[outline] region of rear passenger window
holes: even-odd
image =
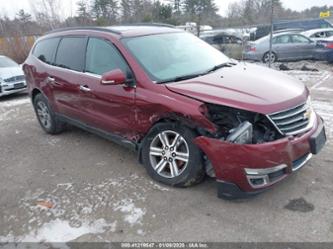
[[[37,43],[34,49],[32,54],[38,58],[40,60],[48,64],[53,64],[55,52],[59,42],[60,38],[52,38],[44,40],[43,40]]]
[[[66,37],[61,39],[56,55],[56,60],[55,62],[56,66],[77,71],[82,71],[84,67],[85,55],[85,51],[86,43],[87,39],[82,37]]]
[[[273,43],[276,44],[285,44],[290,43],[290,36],[288,35],[282,35],[284,36],[279,36],[273,39]]]
[[[111,71],[115,69],[121,69],[127,76],[127,78],[132,78],[132,75],[128,65],[118,50],[111,43],[101,39],[95,38],[89,38],[88,46],[87,47],[86,64],[85,71],[99,75],[101,75],[107,72]]]

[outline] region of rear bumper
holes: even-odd
[[[262,144],[232,144],[217,139],[201,136],[195,139],[195,143],[204,151],[214,168],[218,184],[219,196],[229,197],[235,195],[242,197],[254,195],[259,193],[281,181],[305,165],[312,155],[320,152],[313,148],[313,137],[318,135],[319,132],[324,129],[323,122],[318,115],[316,123],[312,129],[301,136],[297,137],[288,137],[275,141]]]

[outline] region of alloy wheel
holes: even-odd
[[[51,116],[49,110],[47,106],[44,102],[40,101],[37,103],[37,107],[36,109],[38,117],[40,122],[43,126],[46,129],[50,129],[52,124],[51,123]]]
[[[178,176],[183,173],[186,168],[188,164],[189,158],[189,148],[187,143],[185,139],[178,133],[174,131],[168,130],[161,132],[155,136],[150,145],[149,154],[150,162],[154,170],[161,176],[167,178],[174,178]]]
[[[271,53],[271,57],[269,53],[266,53],[264,57],[264,62],[267,63],[270,61],[273,63],[276,61],[276,55],[273,53]]]

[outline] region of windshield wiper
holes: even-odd
[[[155,82],[158,84],[162,84],[166,83],[182,81],[182,80],[186,80],[194,78],[205,75],[212,72],[224,67],[231,67],[237,64],[233,62],[225,62],[227,63],[222,63],[218,65],[217,65],[210,69],[202,73],[191,74],[182,76],[180,76],[173,78],[161,81]]]
[[[201,74],[196,73],[198,74],[192,74],[181,76],[176,77],[174,78],[161,81],[156,82],[157,84],[161,84],[173,82],[177,82],[179,81],[186,80],[198,77],[203,75],[205,74],[199,73]]]
[[[207,74],[215,71],[222,68],[227,67],[231,67],[237,64],[233,62],[225,62],[227,63],[222,63],[217,65],[210,69],[206,72]]]

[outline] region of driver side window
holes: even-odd
[[[132,78],[132,74],[130,69],[126,62],[120,53],[114,45],[107,41],[102,39],[96,38],[89,38],[86,55],[86,60],[85,71],[94,74],[101,75],[107,72],[117,69],[121,69],[127,76],[127,78]]]

